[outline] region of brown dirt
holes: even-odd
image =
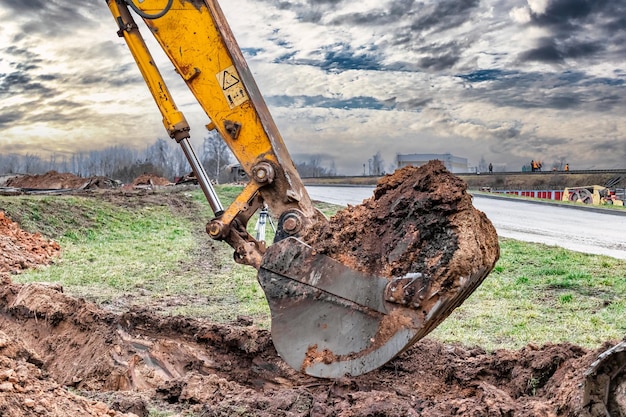
[[[243,317],[231,324],[218,324],[205,320],[154,314],[151,305],[117,314],[83,300],[66,296],[59,285],[13,283],[6,274],[0,274],[0,417],[42,416],[63,417],[85,416],[148,417],[148,407],[156,406],[181,416],[191,413],[207,417],[216,416],[380,416],[583,416],[581,400],[584,372],[606,346],[594,351],[567,344],[539,346],[529,345],[518,351],[500,350],[488,353],[483,348],[441,344],[434,340],[424,339],[382,367],[365,375],[331,380],[316,379],[299,373],[286,365],[276,353],[268,331],[256,328],[250,319]],[[437,266],[425,261],[439,255],[465,268],[469,260],[456,254],[471,243],[480,247],[483,255],[475,261],[484,264],[496,255],[489,239],[482,240],[478,236],[490,236],[488,226],[475,236],[456,233],[454,249],[448,249],[414,239],[406,246],[414,250],[404,252],[410,261],[390,258],[383,260],[344,254],[354,265],[393,275],[423,267],[433,276],[444,276]],[[481,215],[468,207],[464,190],[447,194],[446,189],[457,189],[459,184],[445,181],[431,191],[440,196],[429,210],[444,213],[445,222],[420,210],[435,231],[423,239],[441,239],[445,230],[459,231],[476,221],[483,221]],[[400,199],[390,213],[380,212],[368,221],[389,215],[404,219],[422,235],[421,224],[398,207],[423,209],[420,197],[409,201]],[[408,191],[390,178],[383,183],[374,200],[379,201],[399,190]],[[396,229],[383,229],[378,239],[383,247],[401,234]],[[431,182],[415,181],[411,193],[421,195],[429,190],[420,186]],[[17,225],[8,221],[8,235],[31,236],[15,232]],[[436,166],[430,173],[446,177]],[[408,269],[401,269],[402,262],[411,262]],[[114,199],[123,199],[123,194],[116,193]],[[31,263],[46,263],[48,259]]]
[[[108,178],[96,176],[87,178],[83,178],[70,173],[60,173],[56,171],[50,171],[46,173],[38,175],[26,175],[18,176],[8,179],[5,185],[13,188],[36,189],[41,190],[46,189],[50,190],[65,189],[103,189],[113,188],[115,185],[114,181]]]
[[[173,184],[169,180],[163,177],[158,176],[154,174],[145,173],[134,179],[130,185],[131,187],[144,186],[164,186]]]
[[[486,266],[490,272],[499,256],[499,248],[497,234],[494,227],[484,214],[473,207],[471,197],[466,191],[466,184],[456,176],[448,172],[441,161],[432,161],[420,168],[406,167],[382,178],[374,191],[374,196],[357,206],[351,206],[339,212],[320,230],[313,230],[303,239],[317,250],[361,271],[388,277],[400,277],[413,272],[421,272],[437,279],[443,274],[465,276]]]
[[[247,319],[228,325],[181,317],[162,317],[145,310],[134,310],[118,315],[103,310],[92,304],[66,296],[59,287],[40,284],[17,285],[5,277],[0,290],[0,416],[45,415],[50,416],[109,415],[102,405],[68,393],[63,387],[71,387],[85,394],[112,392],[106,398],[113,407],[127,412],[131,407],[139,415],[146,415],[147,404],[158,402],[173,404],[174,409],[192,411],[204,416],[254,415],[259,416],[531,416],[579,416],[582,374],[598,354],[569,344],[526,347],[518,351],[500,350],[489,354],[480,348],[449,345],[426,339],[380,369],[359,377],[336,380],[319,380],[299,374],[284,364],[274,350],[268,332],[254,327]]]
[[[21,229],[19,225],[7,217],[4,212],[0,211],[0,273],[17,273],[24,269],[49,264],[60,251],[60,246],[55,242],[45,238],[39,233],[30,233]]]
[[[359,271],[389,278],[400,278],[417,273],[392,286],[393,290],[385,299],[397,305],[407,305],[404,316],[411,317],[417,332],[412,340],[423,337],[440,323],[474,291],[493,268],[499,257],[499,245],[496,230],[484,214],[473,207],[472,198],[466,191],[467,186],[462,180],[450,173],[440,161],[432,161],[421,167],[406,167],[382,178],[374,191],[374,196],[357,206],[351,206],[339,212],[327,223],[311,229],[304,238],[315,250]],[[402,322],[388,320],[383,326],[392,326],[384,333],[393,334],[396,328],[405,327]],[[435,309],[439,309],[437,314],[429,314]]]

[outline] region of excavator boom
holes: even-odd
[[[490,271],[497,258],[497,246],[467,265],[467,270],[449,272],[454,276],[439,283],[425,271],[418,270],[398,277],[364,273],[317,251],[302,239],[329,222],[314,207],[223,14],[216,0],[106,0],[117,23],[119,36],[124,38],[162,114],[164,125],[170,136],[181,145],[216,216],[207,224],[207,232],[214,239],[224,241],[234,248],[236,261],[257,268],[259,282],[266,293],[272,316],[272,337],[278,353],[290,366],[313,376],[334,378],[349,374],[358,375],[380,367],[429,332],[473,291]],[[208,130],[217,130],[239,161],[250,179],[232,204],[224,209],[191,146],[189,125],[177,107],[141,35],[131,10],[142,19],[156,39],[209,118]],[[274,244],[266,249],[265,243],[252,237],[245,229],[254,212],[266,207],[279,218]],[[393,259],[400,259],[404,248],[412,250],[408,241],[393,249]],[[410,231],[408,237],[419,240],[419,231]]]

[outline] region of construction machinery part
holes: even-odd
[[[357,376],[382,366],[432,330],[473,292],[489,271],[481,270],[464,280],[456,292],[442,293],[430,290],[430,282],[427,276],[417,273],[402,278],[390,279],[365,274],[351,269],[330,257],[318,254],[309,246],[294,238],[287,238],[269,247],[265,254],[259,270],[258,278],[268,300],[272,318],[271,329],[273,342],[280,356],[292,367],[312,376],[328,378],[337,378],[348,375]]]
[[[598,416],[617,417],[626,417],[626,340],[600,354],[597,359],[585,373],[584,387],[582,400],[583,410],[581,417],[594,417]]]

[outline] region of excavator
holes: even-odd
[[[493,264],[457,278],[451,291],[435,288],[427,275],[418,270],[393,278],[364,273],[315,250],[301,239],[307,231],[328,221],[313,205],[217,0],[105,0],[118,26],[118,35],[124,39],[163,117],[163,124],[170,137],[180,145],[214,214],[206,227],[209,237],[232,246],[236,262],[254,267],[270,307],[272,340],[279,355],[290,366],[306,374],[322,378],[336,378],[360,375],[381,367],[430,332],[474,291],[491,270]],[[240,163],[249,180],[232,203],[224,209],[191,144],[189,124],[177,107],[134,19],[134,14],[141,18],[208,116],[207,130],[217,130]],[[278,219],[275,240],[270,246],[248,234],[247,223],[256,212],[267,207]]]

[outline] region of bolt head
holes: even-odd
[[[283,229],[288,232],[292,232],[296,230],[298,226],[298,222],[296,218],[292,217],[288,217],[283,223]]]

